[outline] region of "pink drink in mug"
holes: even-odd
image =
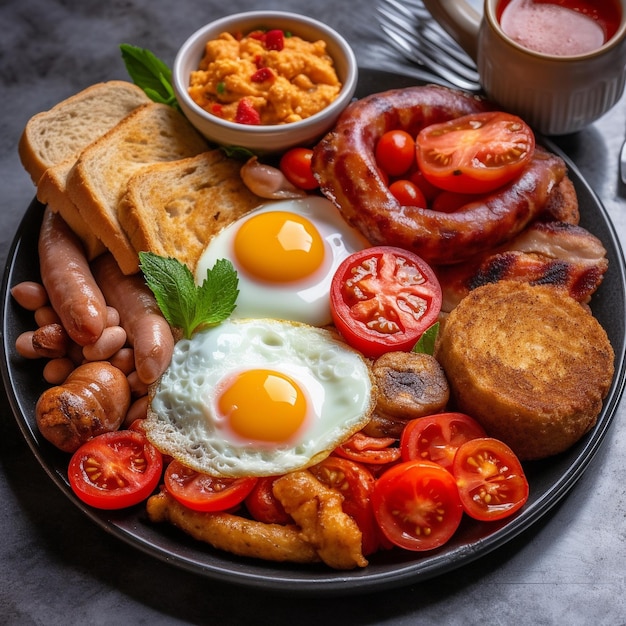
[[[501,0],[497,7],[496,14],[504,33],[520,45],[531,50],[545,54],[567,56],[584,54],[598,49],[614,36],[619,26],[621,15],[620,6],[612,0],[602,0],[594,2],[587,0]]]
[[[615,105],[622,96],[626,82],[626,0],[484,0],[482,14],[472,5],[476,0],[423,0],[433,16],[477,62],[482,87],[487,96],[504,109],[520,115],[538,132],[548,135],[559,135],[578,131],[595,121]],[[594,33],[581,51],[580,28],[573,32],[572,21],[585,20],[589,32]],[[551,20],[551,33],[545,19],[547,12],[560,13],[560,19]],[[532,47],[551,46],[547,53]]]

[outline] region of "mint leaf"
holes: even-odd
[[[163,103],[178,109],[179,107],[172,84],[172,74],[169,67],[149,50],[128,44],[121,44],[120,48],[126,68],[133,82],[142,89],[152,101]]]
[[[202,284],[197,287],[190,269],[175,258],[167,258],[148,252],[139,252],[140,267],[144,274],[147,284],[154,294],[162,313],[170,325],[182,329],[184,336],[188,339],[196,331],[204,327],[217,325],[233,312],[238,294],[238,276],[230,261],[220,258],[211,269],[207,270],[207,275]]]
[[[435,346],[439,330],[440,323],[436,321],[433,325],[426,329],[412,350],[414,352],[427,354],[432,356],[435,350]]]

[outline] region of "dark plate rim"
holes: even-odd
[[[9,287],[22,279],[38,280],[38,271],[19,266],[18,260],[36,263],[36,255],[32,254],[34,232],[41,220],[42,206],[35,198],[26,211],[11,245],[3,277],[1,306],[2,330],[2,378],[13,413],[21,432],[40,465],[57,486],[88,518],[121,541],[165,562],[206,577],[247,587],[283,592],[323,596],[355,594],[381,590],[426,580],[464,566],[509,542],[546,515],[570,490],[582,475],[600,447],[612,422],[624,390],[626,376],[624,314],[609,322],[622,325],[615,331],[620,342],[612,341],[615,352],[615,376],[595,428],[571,449],[557,458],[531,464],[530,480],[532,496],[533,479],[551,471],[558,475],[514,517],[486,528],[484,524],[464,522],[460,536],[472,538],[470,542],[454,541],[437,551],[420,555],[394,552],[373,560],[368,568],[346,572],[331,571],[323,565],[304,566],[259,562],[217,552],[188,538],[171,527],[155,527],[149,523],[141,507],[113,513],[89,508],[76,498],[68,485],[64,468],[68,458],[40,437],[34,424],[33,410],[37,387],[42,384],[39,367],[35,362],[25,363],[15,356],[14,341],[17,333],[29,327],[26,317],[12,301]],[[613,225],[602,203],[567,156],[548,139],[539,142],[565,159],[578,192],[593,208],[596,228],[586,225],[593,232],[600,227],[604,230],[602,238],[610,258],[610,282],[619,293],[609,290],[604,283],[596,297],[613,299],[624,309],[626,286],[624,255]],[[409,75],[365,68],[360,71],[360,84],[369,82],[379,90],[423,82],[441,82],[429,75],[413,72]],[[34,385],[23,385],[24,380],[32,381]]]

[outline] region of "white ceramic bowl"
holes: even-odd
[[[344,38],[328,26],[311,18],[292,13],[277,11],[251,11],[221,18],[199,29],[183,44],[176,57],[173,68],[173,80],[176,96],[183,111],[192,124],[209,140],[220,145],[244,147],[258,154],[280,152],[292,147],[310,144],[323,136],[333,126],[339,115],[352,99],[357,85],[358,69],[354,53]],[[217,37],[222,32],[249,32],[260,27],[286,30],[308,41],[325,40],[329,54],[333,59],[338,77],[342,84],[342,88],[337,98],[323,110],[301,121],[278,125],[261,125],[255,126],[226,121],[207,112],[194,102],[188,94],[190,73],[197,69],[204,52],[206,42]]]

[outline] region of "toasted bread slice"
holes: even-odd
[[[125,191],[130,177],[144,167],[160,162],[177,160],[196,155],[209,149],[207,144],[181,113],[166,105],[152,102],[136,109],[108,132],[83,150],[67,176],[67,190],[70,198],[78,208],[80,214],[112,254],[125,274],[138,272],[138,256],[120,223],[118,216],[119,203]]]
[[[150,101],[143,91],[135,85],[126,81],[110,81],[95,84],[64,100],[48,110],[34,115],[27,123],[19,142],[18,151],[23,166],[37,186],[43,173],[49,168],[57,165],[70,158],[76,159],[79,153],[93,141],[106,132],[137,107]]]
[[[18,150],[22,164],[37,187],[37,196],[39,201],[50,206],[51,210],[59,213],[83,242],[88,258],[93,258],[105,250],[104,246],[81,217],[78,210],[66,193],[66,177],[81,151],[96,139],[108,131],[137,107],[151,101],[140,88],[128,81],[109,81],[93,85],[59,103],[51,109],[33,116],[28,122],[20,139]]]
[[[547,286],[533,286],[512,281],[502,281],[475,289],[452,311],[445,322],[436,354],[446,373],[457,408],[477,419],[489,434],[507,443],[522,460],[540,459],[565,451],[594,426],[612,381],[614,370],[614,353],[606,333],[588,309],[557,289]]]
[[[227,157],[221,150],[216,149],[185,159],[157,164],[144,168],[130,178],[124,195],[121,201],[118,217],[136,252],[150,251],[163,256],[177,258],[194,272],[198,260],[208,242],[217,232],[261,203],[263,199],[250,192],[242,181],[239,172],[241,165],[238,161]]]

